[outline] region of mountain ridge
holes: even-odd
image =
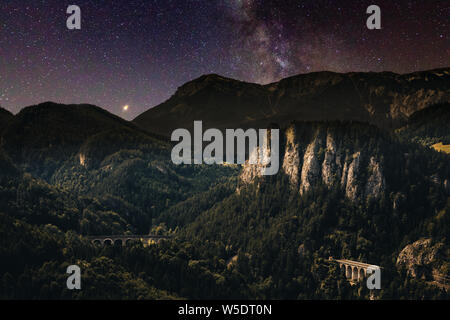
[[[192,129],[193,120],[202,120],[205,127],[215,127],[222,129],[229,127],[264,127],[273,121],[283,126],[292,120],[322,121],[327,120],[355,120],[372,123],[382,127],[394,128],[402,125],[406,122],[409,115],[430,105],[450,100],[450,89],[447,82],[450,77],[450,67],[406,74],[397,74],[389,72],[375,73],[364,73],[360,72],[340,73],[325,71],[293,76],[267,85],[263,85],[236,80],[215,74],[204,75],[181,86],[168,100],[136,117],[131,121],[145,130],[167,136],[176,128]]]
[[[157,144],[165,142],[159,140],[154,136],[131,123],[99,107],[88,104],[65,105],[52,102],[47,102],[23,108],[19,113],[9,119],[2,131],[1,149],[9,155],[16,164],[29,166],[30,171],[38,170],[42,167],[48,168],[70,158],[79,151],[88,139],[97,136],[101,133],[108,132],[112,135],[130,136],[137,137],[142,137]],[[53,174],[50,169],[48,175]],[[110,142],[108,147],[112,147]]]

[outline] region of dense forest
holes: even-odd
[[[449,245],[450,225],[450,155],[433,150],[430,145],[438,142],[449,143],[450,104],[435,105],[410,117],[409,122],[394,131],[358,122],[294,122],[299,154],[307,154],[309,142],[316,132],[332,132],[343,160],[350,168],[353,154],[359,153],[363,156],[354,188],[364,189],[371,176],[370,165],[375,157],[383,175],[383,182],[376,194],[362,193],[352,202],[339,182],[329,185],[320,181],[304,192],[293,186],[290,177],[282,170],[275,176],[254,178],[251,182],[242,182],[243,167],[218,165],[176,166],[170,162],[170,143],[94,106],[64,106],[48,103],[23,109],[20,113],[1,122],[0,181],[0,299],[377,299],[450,299],[450,292],[432,282],[434,273],[450,277]],[[364,282],[351,285],[330,257],[356,260],[382,266],[382,290],[369,291]],[[415,277],[396,263],[400,252],[408,245],[425,238],[440,246],[438,258],[425,265]],[[148,246],[136,242],[123,246],[97,246],[91,243],[87,235],[154,234],[170,235],[170,239]],[[68,290],[66,268],[73,264],[80,266],[82,273],[82,290]],[[326,136],[315,152],[319,164],[327,158]],[[281,146],[287,150],[287,140]]]

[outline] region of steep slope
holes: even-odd
[[[134,125],[98,107],[91,105],[63,105],[49,102],[24,108],[10,121],[3,131],[1,148],[8,154],[17,165],[26,167],[28,171],[47,180],[63,162],[76,154],[87,139],[102,132],[128,131],[129,135],[138,136],[143,139],[152,140],[155,147],[162,144],[157,140],[152,138],[148,133],[144,133]],[[119,144],[121,141],[109,141],[109,144]]]
[[[69,187],[65,189],[52,185],[21,170],[15,166],[7,155],[0,153],[0,200],[0,212],[33,225],[52,225],[63,231],[71,230],[83,234],[122,233],[126,231],[137,232],[137,231],[146,232],[150,223],[151,217],[147,213],[126,201],[117,197],[113,197],[105,193],[96,198],[91,195],[82,195],[72,192]]]
[[[1,133],[7,124],[11,121],[14,116],[14,115],[7,110],[0,107],[0,135],[1,137]]]
[[[192,128],[194,120],[202,120],[205,127],[211,127],[224,128],[228,126],[234,127],[242,123],[265,117],[268,113],[270,107],[269,100],[269,92],[261,85],[248,83],[214,75],[206,75],[187,83],[178,89],[176,93],[167,101],[145,112],[132,121],[142,128],[151,131],[167,136],[176,128]]]
[[[411,158],[424,152],[424,157],[440,159],[446,165],[434,167],[429,164],[423,168],[423,172],[415,171],[412,177],[417,180],[414,183],[431,178],[432,183],[441,187],[443,192],[450,192],[450,159],[445,155],[440,155],[425,148],[408,143],[403,143],[394,135],[367,124],[355,122],[302,122],[290,124],[283,132],[282,147],[280,153],[280,174],[286,176],[291,190],[301,195],[322,186],[329,189],[341,189],[346,197],[353,202],[363,202],[369,199],[380,199],[385,192],[401,187],[401,181],[409,174],[399,175],[392,163],[396,161],[401,165],[397,170],[405,169],[413,162]],[[241,186],[252,183],[258,179],[265,179],[261,174],[261,164],[253,165],[246,163],[240,175]],[[450,128],[442,127],[443,132],[450,133]],[[418,157],[417,161],[424,161]]]
[[[337,120],[355,120],[368,122],[385,127],[397,127],[404,123],[411,114],[433,104],[450,100],[450,90],[449,86],[450,68],[441,69],[402,75],[391,73],[353,73],[341,74],[329,72],[322,72],[298,75],[265,86],[243,82],[214,75],[203,76],[184,85],[167,101],[139,115],[133,122],[146,130],[168,136],[177,128],[191,128],[194,120],[203,120],[205,127],[229,128],[244,127],[266,127],[271,121],[285,126],[292,120],[306,121]]]
[[[397,134],[403,139],[420,143],[427,146],[439,143],[446,145],[450,145],[450,102],[434,105],[416,112],[409,117],[407,125],[397,130]]]
[[[396,136],[364,123],[336,122],[327,123],[308,122],[293,124],[283,131],[280,153],[280,172],[274,176],[260,176],[260,165],[245,164],[241,174],[237,192],[203,211],[183,230],[182,235],[189,239],[224,243],[233,253],[246,252],[251,256],[251,264],[256,275],[255,286],[264,286],[257,280],[272,276],[277,271],[282,279],[287,269],[286,259],[311,260],[318,256],[336,256],[388,266],[394,270],[392,263],[406,245],[423,237],[430,237],[438,241],[444,241],[448,235],[450,201],[450,157],[419,145],[401,142]]]
[[[90,201],[81,200],[78,209],[81,217],[89,217],[79,229],[83,233],[96,233],[107,229],[100,220],[98,226],[90,221],[98,218],[99,212],[107,212],[109,208],[111,214],[105,213],[103,220],[123,218],[119,224],[117,230],[128,228],[142,232],[148,232],[153,218],[161,211],[198,192],[206,190],[219,179],[235,174],[236,170],[224,167],[219,168],[208,166],[193,167],[187,166],[175,166],[170,160],[170,144],[161,140],[130,123],[98,107],[90,105],[63,105],[52,103],[46,103],[25,108],[9,123],[4,132],[1,153],[23,172],[29,173],[46,188],[71,192],[77,202],[79,198],[96,199],[100,205],[89,206]],[[125,227],[125,221],[130,224]]]
[[[328,123],[306,123],[291,124],[286,130],[283,138],[284,152],[282,148],[280,160],[282,174],[288,177],[290,189],[302,195],[322,185],[328,188],[341,188],[347,198],[353,201],[370,198],[379,198],[386,188],[384,169],[385,164],[380,162],[384,155],[381,150],[382,140],[389,141],[390,137],[376,128],[360,123],[348,123],[344,122]],[[264,178],[261,174],[260,165],[251,165],[246,163],[240,176],[243,184],[251,183],[257,178]]]

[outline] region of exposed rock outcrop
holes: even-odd
[[[359,188],[358,179],[360,167],[361,152],[357,152],[351,156],[351,161],[348,166],[344,171],[341,182],[344,189],[345,187],[345,193],[348,198],[355,201],[360,192]]]
[[[300,164],[299,145],[296,139],[296,133],[295,126],[291,125],[286,131],[286,142],[285,153],[283,161],[282,168],[283,172],[288,176],[291,184],[291,188],[296,188],[298,184],[299,172]]]
[[[86,164],[86,155],[82,153],[80,153],[79,156],[79,161],[81,166],[85,166]]]
[[[341,172],[342,171],[341,154],[340,150],[337,149],[335,140],[330,130],[327,135],[326,142],[326,150],[324,160],[322,164],[322,179],[325,184],[330,187],[340,180]]]
[[[243,169],[240,176],[240,181],[245,184],[246,184],[250,183],[254,181],[256,177],[258,177],[262,176],[261,173],[261,168],[263,167],[260,160],[259,153],[259,148],[257,147],[250,153],[249,160],[250,162],[254,162],[257,164],[250,164],[247,162],[244,166],[243,164]]]
[[[311,187],[317,184],[319,180],[320,176],[320,167],[319,162],[317,157],[317,153],[320,146],[320,133],[319,131],[315,133],[315,137],[311,143],[308,146],[304,155],[303,160],[303,164],[301,172],[300,194],[303,194],[311,189]]]
[[[353,151],[343,147],[342,136],[335,128],[311,127],[314,133],[306,132],[299,133],[294,124],[284,131],[284,150],[280,150],[282,164],[281,171],[288,177],[292,191],[297,191],[301,196],[322,183],[329,188],[340,187],[345,191],[346,197],[354,201],[380,197],[386,188],[382,165],[375,155],[366,155],[363,151]],[[257,177],[261,177],[261,162],[259,158],[259,150],[255,149],[250,157],[258,160],[258,165],[244,164],[240,182],[247,184],[252,183]]]
[[[406,269],[408,275],[417,278],[422,278],[429,279],[439,274],[441,265],[447,261],[448,253],[443,243],[433,243],[432,239],[421,239],[407,246],[399,253],[396,263],[397,267]]]
[[[380,164],[376,161],[374,157],[371,157],[368,169],[369,169],[370,174],[365,187],[365,197],[368,198],[368,196],[377,197],[384,191],[385,187],[385,180],[382,173]]]
[[[243,185],[251,183],[258,177],[262,177],[263,175],[262,173],[265,168],[270,165],[270,156],[271,154],[270,143],[267,142],[271,139],[270,135],[270,131],[268,131],[263,143],[267,147],[260,148],[259,146],[254,149],[250,152],[249,158],[243,166],[243,169],[240,176],[240,181]],[[237,193],[240,189],[240,185],[237,186]]]

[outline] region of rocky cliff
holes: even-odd
[[[436,279],[444,277],[446,272],[448,272],[448,259],[449,249],[442,243],[433,243],[432,239],[421,239],[407,246],[399,253],[396,263],[397,267],[405,269],[408,275],[413,277],[429,279],[436,278]]]
[[[383,172],[383,166],[378,159],[379,155],[371,154],[367,149],[353,150],[344,146],[344,141],[348,138],[345,133],[347,129],[341,125],[317,125],[305,124],[306,128],[301,125],[291,124],[281,135],[280,163],[282,163],[279,174],[285,174],[289,181],[291,190],[301,195],[305,194],[321,184],[329,188],[340,188],[345,191],[346,197],[353,201],[364,200],[370,197],[377,198],[386,190],[386,184]],[[260,173],[261,164],[252,165],[247,162],[244,166],[240,178],[242,185],[251,183],[258,177],[263,177]]]

